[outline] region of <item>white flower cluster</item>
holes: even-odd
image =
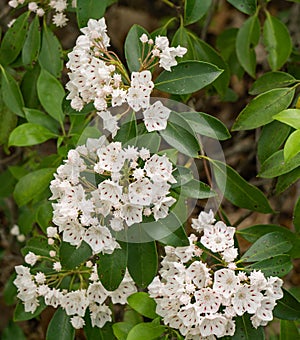
[[[155,220],[168,216],[169,209],[176,201],[173,197],[167,196],[172,183],[177,182],[172,175],[173,167],[166,155],[160,156],[156,154],[150,156],[149,150],[144,148],[139,149],[131,146],[123,148],[121,142],[113,142],[107,145],[105,143],[106,139],[103,135],[100,139],[88,139],[86,146],[81,146],[69,151],[67,161],[58,168],[50,187],[52,194],[51,200],[57,200],[57,203],[53,203],[53,222],[59,227],[63,240],[75,246],[79,246],[83,240],[90,245],[94,254],[101,253],[111,253],[119,246],[106,225],[110,226],[114,231],[119,231],[133,224],[142,222],[143,215],[148,216],[153,215]],[[96,180],[97,176],[103,178],[99,184]]]
[[[8,3],[10,7],[16,8],[20,5],[27,3],[28,7],[28,10],[36,14],[41,17],[45,15],[45,13],[49,11],[54,9],[55,13],[52,18],[52,22],[58,27],[62,27],[66,25],[68,21],[68,19],[65,14],[64,11],[66,11],[68,4],[67,0],[59,0],[37,1],[14,0],[13,0],[10,0]],[[74,6],[73,2],[73,8],[77,5]]]
[[[235,317],[240,316],[246,313],[250,314],[253,327],[264,326],[273,319],[272,312],[277,300],[284,296],[281,288],[283,281],[277,277],[265,277],[261,271],[253,271],[248,275],[242,271],[237,271],[235,264],[231,262],[236,258],[237,254],[233,247],[234,228],[226,226],[223,222],[214,223],[214,217],[212,211],[208,213],[202,212],[197,219],[193,220],[192,226],[198,231],[203,231],[203,236],[199,238],[194,235],[189,236],[190,246],[184,247],[165,247],[166,255],[162,262],[162,267],[159,272],[160,276],[155,277],[148,287],[150,296],[154,298],[157,304],[156,313],[164,318],[164,323],[171,327],[179,330],[186,339],[213,339],[225,336],[232,336],[235,332]],[[216,266],[209,266],[200,259],[203,251],[195,243],[199,242],[213,253],[219,253],[221,264],[228,267],[216,270]]]
[[[55,308],[62,307],[65,311],[67,315],[72,316],[71,321],[72,326],[76,329],[82,328],[85,324],[84,315],[89,308],[92,327],[97,327],[102,328],[107,321],[112,321],[111,316],[112,312],[106,303],[108,299],[114,304],[126,304],[128,296],[136,292],[137,290],[131,277],[127,270],[123,279],[118,288],[113,291],[106,290],[99,279],[97,272],[97,265],[95,264],[91,271],[90,280],[86,289],[81,289],[70,291],[52,288],[48,285],[47,281],[51,281],[51,275],[46,276],[43,272],[38,272],[34,275],[30,273],[30,268],[20,265],[15,267],[17,274],[14,283],[18,290],[17,297],[23,302],[25,312],[29,312],[34,313],[39,304],[39,298],[44,298],[45,304]],[[31,257],[36,256],[31,252]]]
[[[161,130],[166,129],[167,121],[171,111],[160,102],[150,105],[150,95],[154,87],[151,72],[144,67],[140,72],[132,72],[131,77],[128,76],[123,65],[113,52],[107,50],[110,40],[107,34],[107,29],[105,19],[101,18],[101,20],[89,19],[87,27],[81,29],[82,35],[78,37],[73,51],[68,54],[69,59],[67,66],[70,70],[69,74],[70,81],[65,85],[69,92],[67,99],[71,100],[71,107],[76,110],[80,111],[85,104],[92,102],[97,110],[99,115],[104,121],[104,126],[112,133],[113,137],[118,129],[117,118],[112,116],[107,110],[108,106],[117,107],[126,103],[135,111],[143,110],[145,124],[148,131]],[[175,48],[169,46],[169,42],[167,37],[156,37],[155,44],[153,50],[149,54],[150,58],[148,67],[152,66],[156,59],[159,58],[159,65],[169,71],[171,66],[177,65],[176,57],[181,57],[185,54],[187,50],[179,46]],[[144,43],[153,44],[153,41],[142,35],[141,39]]]

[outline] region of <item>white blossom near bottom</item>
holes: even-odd
[[[270,277],[266,278],[262,272],[254,270],[250,274],[236,270],[237,266],[232,262],[238,255],[236,250],[233,246],[234,228],[226,226],[223,222],[215,222],[212,211],[208,213],[203,212],[193,221],[193,225],[197,231],[203,232],[203,237],[197,237],[193,235],[189,236],[190,245],[186,247],[177,247],[165,246],[166,255],[161,262],[162,266],[159,273],[148,287],[150,296],[157,302],[156,313],[162,317],[165,324],[173,328],[178,329],[185,339],[194,340],[204,339],[209,340],[226,336],[233,336],[235,332],[235,318],[246,313],[250,314],[253,327],[264,326],[274,318],[272,312],[278,299],[284,296],[281,288],[283,281],[277,277]],[[198,248],[197,244],[202,243],[207,249],[208,254],[212,252],[217,253],[223,268],[217,270],[220,266],[209,266],[201,260],[201,255],[207,251]]]

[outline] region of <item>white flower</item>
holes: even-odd
[[[36,283],[40,284],[44,284],[46,280],[46,277],[44,273],[42,272],[37,272],[35,276],[34,276]]]
[[[60,262],[55,262],[53,265],[53,269],[58,272],[62,270],[62,267]]]
[[[158,49],[163,50],[164,50],[169,47],[169,41],[167,37],[163,36],[157,36],[155,39],[155,45]]]
[[[227,227],[224,222],[220,221],[218,221],[215,225],[210,228],[208,228],[204,229],[204,235],[201,237],[200,242],[207,248],[214,252],[219,252],[223,251],[228,248],[232,247],[234,245],[234,241],[233,237],[235,232],[235,228],[231,227]]]
[[[40,17],[44,16],[45,12],[42,8],[38,8],[36,12],[36,14]]]
[[[126,93],[126,91],[119,88],[113,90],[111,96],[112,94],[112,107],[113,107],[119,106],[126,102],[127,91]]]
[[[38,256],[32,252],[30,250],[29,252],[25,257],[24,259],[26,263],[31,265],[31,266],[35,265],[35,264],[39,258],[39,256]]]
[[[91,284],[90,284],[87,291],[87,296],[90,303],[95,302],[102,304],[106,299],[109,293],[108,292],[103,286],[101,283],[102,282],[96,282]]]
[[[53,250],[49,251],[50,258],[51,257],[55,257],[56,255],[56,251]]]
[[[152,198],[152,184],[149,179],[145,178],[138,180],[130,184],[128,188],[128,194],[129,202],[133,204],[146,206],[144,205],[150,205]]]
[[[169,211],[169,207],[171,207],[176,201],[176,199],[172,197],[163,197],[159,202],[155,203],[155,204],[152,210],[153,212],[154,217],[156,221],[159,219],[165,218],[168,215]]]
[[[263,296],[259,291],[252,287],[248,285],[241,285],[236,291],[233,296],[232,300],[232,304],[234,309],[239,316],[244,314],[246,312],[250,314],[254,314],[259,307],[260,307]]]
[[[219,314],[215,313],[216,314],[207,315],[203,318],[200,324],[200,331],[202,336],[206,337],[212,335],[212,334],[218,336],[216,337],[221,337],[225,335],[227,322],[226,318]]]
[[[156,101],[156,102],[143,111],[144,121],[146,127],[149,132],[163,130],[165,129],[167,125],[167,121],[171,112],[171,110],[164,106],[160,101]]]
[[[79,316],[73,316],[70,320],[70,321],[72,325],[75,329],[79,329],[83,328],[83,327],[85,324],[85,322],[83,318]]]
[[[125,158],[121,143],[119,142],[113,142],[108,145],[108,146],[98,149],[97,153],[99,160],[99,166],[104,170],[116,172],[120,171],[124,163]]]
[[[67,7],[67,1],[65,0],[51,0],[49,4],[49,6],[53,8],[54,10],[55,8],[55,11],[59,12],[63,12]]]
[[[255,315],[255,316],[264,321],[271,321],[273,320],[273,316],[272,312],[276,304],[275,300],[268,298],[263,298],[260,305],[257,309]]]
[[[46,304],[55,308],[57,308],[62,302],[63,296],[62,292],[58,289],[53,288],[51,289],[46,290],[46,294],[42,294],[40,295],[44,295],[45,302]]]
[[[113,303],[115,304],[119,303],[122,304],[126,304],[127,302],[127,298],[134,293],[137,292],[137,287],[136,289],[135,285],[126,268],[126,272],[124,277],[122,281],[117,289],[111,292],[109,292],[109,296],[111,297]]]
[[[38,4],[37,6],[36,2],[32,2],[28,3],[28,10],[33,12],[37,12],[36,11],[38,8]]]
[[[199,290],[194,294],[196,301],[197,307],[197,312],[200,313],[210,314],[215,313],[218,311],[222,301],[222,299],[219,293],[212,289],[208,287]]]
[[[149,39],[147,35],[144,33],[143,33],[139,39],[142,43],[147,43]]]
[[[14,224],[10,231],[10,234],[14,236],[16,236],[20,235],[20,230],[18,225]]]
[[[122,206],[120,210],[121,214],[121,216],[125,221],[128,226],[130,226],[133,224],[142,222],[142,217],[143,207],[140,205],[136,205],[128,203],[123,205]]]
[[[24,308],[25,312],[31,312],[32,314],[37,310],[35,309],[39,306],[39,302],[37,298],[35,297],[33,297],[33,298],[24,302]]]
[[[90,316],[92,325],[92,327],[96,327],[94,326],[101,328],[105,325],[106,322],[108,322],[112,321],[111,315],[112,313],[109,307],[105,305],[90,304],[89,308],[91,312]]]
[[[197,311],[194,304],[188,304],[188,305],[181,307],[177,314],[178,316],[185,326],[190,327],[196,325],[197,325],[198,318]]]
[[[19,5],[18,0],[10,0],[8,3],[9,6],[13,8],[15,8]]]
[[[50,238],[54,238],[58,236],[58,232],[56,227],[48,227],[47,230],[47,237]]]
[[[68,19],[64,13],[58,12],[54,15],[53,16],[52,20],[53,24],[54,24],[58,27],[64,27],[68,21]]]
[[[110,112],[106,110],[106,111],[97,112],[98,115],[102,118],[103,122],[103,128],[111,132],[113,139],[119,129],[117,117],[113,116],[112,116]]]
[[[144,170],[146,171],[147,176],[151,178],[154,182],[161,182],[168,181],[171,183],[175,183],[176,181],[172,175],[172,164],[169,160],[166,155],[160,156],[156,154],[155,153],[152,157],[145,162]]]
[[[192,222],[191,227],[195,229],[196,231],[200,232],[207,228],[213,227],[212,226],[215,221],[214,214],[212,210],[210,209],[211,210],[207,213],[204,211],[202,211],[199,215],[197,219],[192,219]]]
[[[86,234],[85,232],[84,240],[92,249],[94,254],[97,254],[101,252],[112,253],[115,248],[118,247],[118,243],[114,240],[108,228],[104,226],[98,225],[100,226],[93,226],[87,229]]]
[[[222,253],[222,257],[225,262],[229,263],[234,261],[238,255],[238,249],[233,247],[229,247],[231,248],[226,248]]]
[[[267,284],[267,280],[264,275],[260,270],[258,271],[255,270],[251,272],[249,276],[250,281],[250,285],[255,287],[260,290],[264,290],[265,289]]]
[[[206,287],[210,280],[209,268],[208,268],[206,264],[200,261],[195,261],[187,268],[186,273],[189,279],[195,284],[197,288],[201,288]]]
[[[85,314],[86,309],[88,306],[89,302],[86,296],[86,291],[84,290],[78,290],[70,292],[69,292],[61,298],[61,305],[65,310],[67,315],[73,315],[77,314],[79,316],[83,317]]]
[[[106,35],[107,29],[107,28],[104,17],[98,20],[92,19],[88,19],[87,27],[82,28],[81,31],[83,33],[91,39],[96,41],[96,39],[100,41],[103,48],[107,48],[109,46],[109,42],[110,40],[107,34]]]
[[[270,276],[267,280],[266,291],[266,295],[276,300],[279,299],[281,299],[283,296],[283,292],[281,288],[283,284],[283,282],[280,278]]]
[[[122,193],[122,186],[121,186],[114,182],[110,180],[106,180],[102,182],[101,182],[98,187],[100,192],[100,196],[101,200],[108,201],[112,203],[113,204],[117,204],[119,201],[121,197]]]
[[[221,294],[226,298],[230,297],[233,293],[235,293],[239,287],[239,281],[233,270],[232,270],[224,268],[223,269],[217,270],[214,274],[214,278],[213,289]]]

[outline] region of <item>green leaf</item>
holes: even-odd
[[[251,270],[249,271],[257,270],[261,270],[265,275],[266,276],[275,276],[280,277],[284,276],[290,272],[293,268],[293,263],[292,265],[291,257],[288,255],[276,255],[267,259],[260,261],[254,263],[250,265],[245,267],[246,270]]]
[[[19,209],[18,216],[17,224],[19,225],[20,229],[20,233],[23,234],[27,235],[28,234],[32,231],[34,223],[36,222],[35,219],[35,209],[31,208],[33,207],[24,206]]]
[[[294,208],[293,221],[294,226],[297,233],[300,233],[300,197],[299,197],[296,203]]]
[[[255,13],[257,6],[257,0],[227,0],[228,2],[240,11],[244,13],[249,15],[253,15]]]
[[[268,57],[267,58],[270,66],[273,71],[280,69],[285,63],[289,57],[292,50],[292,43],[289,32],[287,28],[281,21],[274,17],[270,15],[268,11],[266,11],[266,18],[263,29],[264,44],[268,53]]]
[[[3,291],[3,295],[4,299],[6,305],[13,305],[15,302],[18,291],[16,286],[13,283],[16,278],[16,272],[13,272],[10,276],[8,280],[6,281],[5,286]]]
[[[206,184],[202,182],[195,179],[193,179],[187,183],[177,189],[176,192],[177,192],[184,196],[188,198],[203,199],[204,199],[217,196],[216,195],[216,193]]]
[[[165,141],[171,146],[178,150],[178,151],[191,157],[197,157],[199,152],[200,148],[198,141],[191,127],[187,121],[181,116],[183,115],[173,112],[171,112],[167,125],[166,129],[160,131],[160,134]]]
[[[256,241],[261,237],[266,234],[274,232],[282,233],[283,235],[293,246],[288,253],[292,258],[300,258],[300,237],[285,227],[280,226],[278,225],[269,224],[265,225],[256,225],[241,229],[236,232],[248,241],[252,243]]]
[[[236,131],[239,130],[246,130],[253,129],[271,122],[274,118],[272,117],[279,112],[287,108],[291,103],[293,99],[295,90],[288,88],[277,88],[279,89],[274,89],[259,95],[252,100],[242,111],[237,118],[232,130]]]
[[[184,14],[184,23],[185,25],[189,25],[200,20],[204,15],[206,15],[213,1],[209,0],[187,0],[185,1]]]
[[[161,138],[157,132],[151,132],[143,135],[139,135],[136,137],[134,145],[138,147],[138,148],[142,148],[143,147],[149,149],[150,153],[157,153],[159,149],[161,141]]]
[[[287,320],[296,320],[300,318],[300,303],[291,293],[284,289],[283,290],[284,295],[283,298],[278,301],[273,311],[273,315],[278,318],[280,319]]]
[[[10,339],[19,340],[26,340],[26,338],[22,330],[16,323],[10,322],[4,329],[1,338],[3,340],[12,340]]]
[[[62,104],[65,94],[65,92],[60,82],[52,75],[46,70],[42,68],[37,84],[37,90],[39,99],[46,112],[56,120],[62,124],[64,114],[62,110]]]
[[[109,4],[109,0],[88,0],[90,1],[82,0],[77,0],[76,12],[77,14],[77,19],[79,27],[82,28],[86,26],[89,19],[100,19],[104,16],[106,9]]]
[[[185,119],[190,125],[194,132],[205,136],[220,140],[225,140],[231,137],[231,136],[227,128],[221,121],[214,117],[208,114],[201,112],[188,112],[184,113],[180,113],[181,117]]]
[[[48,326],[48,327],[46,335],[46,340],[71,340],[75,338],[75,330],[72,325],[70,321],[72,316],[68,316],[65,311],[61,308],[59,308],[55,313],[50,322]]]
[[[236,40],[236,51],[238,60],[241,65],[248,74],[254,78],[255,78],[256,68],[256,56],[254,48],[258,44],[260,35],[260,26],[259,21],[257,15],[254,15],[246,20],[241,27],[238,32]]]
[[[196,41],[194,41],[194,37],[184,26],[180,26],[175,33],[173,37],[171,45],[175,47],[179,45],[186,48],[188,50],[187,51],[179,61],[182,62],[182,61],[191,60],[200,60],[202,59],[196,57],[195,49],[195,45]],[[196,36],[195,39],[197,39]],[[202,60],[205,61],[207,60]]]
[[[25,73],[23,77],[20,85],[21,91],[23,95],[25,106],[29,108],[36,108],[40,107],[40,105],[37,92],[37,83],[40,72],[40,68],[39,64],[35,64],[35,65],[32,69],[28,69]]]
[[[282,88],[287,87],[295,83],[297,81],[296,80],[291,74],[279,71],[274,71],[276,72],[268,72],[259,77],[252,85],[250,91],[249,89],[249,94],[254,95],[255,95],[277,88]]]
[[[150,298],[148,293],[144,292],[137,292],[128,297],[127,301],[130,307],[131,307],[139,313],[144,316],[151,319],[154,319],[159,316],[156,313],[156,302],[151,298]]]
[[[14,191],[14,196],[16,203],[20,206],[24,205],[30,202],[33,198],[41,193],[48,188],[50,182],[53,178],[53,175],[56,169],[54,168],[44,168],[32,172],[22,177],[17,184]]]
[[[257,155],[260,163],[262,163],[280,148],[280,147],[286,139],[290,131],[290,127],[277,121],[274,121],[264,126],[261,132],[258,142]],[[272,143],[269,142],[272,140]]]
[[[39,17],[36,15],[32,21],[27,32],[26,37],[22,51],[22,59],[24,66],[30,66],[37,61],[39,53],[41,42],[41,36],[39,22]]]
[[[11,73],[6,72],[4,68],[1,67],[2,72],[1,83],[2,90],[3,96],[3,100],[7,107],[14,113],[21,117],[24,117],[23,107],[24,105],[24,101],[18,84],[14,78],[9,74]],[[5,88],[5,93],[4,91]]]
[[[85,318],[84,317],[86,324],[84,327],[84,332],[86,336],[86,340],[96,340],[94,339],[101,340],[113,340],[114,336],[112,328],[112,324],[110,322],[106,322],[104,326],[101,328],[96,327],[92,327],[91,321],[90,318],[90,313],[86,313]]]
[[[270,213],[273,211],[269,204],[268,200],[260,190],[254,186],[250,184],[245,180],[233,169],[229,166],[219,161],[214,160],[210,160],[213,166],[213,170],[218,187],[224,195],[230,202],[239,207],[248,209],[253,211],[257,211],[263,213]]]
[[[115,141],[119,141],[122,142],[123,147],[126,147],[128,145],[134,145],[135,143],[135,139],[137,135],[137,124],[135,114],[133,111],[130,116],[128,121],[122,123],[119,130],[114,138]]]
[[[60,253],[59,251],[61,263],[63,267],[70,270],[73,269],[87,261],[92,255],[92,251],[90,247],[87,243],[83,241],[79,247],[73,246],[68,243],[64,242],[61,243],[60,248]]]
[[[126,340],[142,340],[140,339],[147,340],[152,340],[157,339],[161,335],[163,334],[165,330],[165,326],[152,324],[153,323],[140,323],[136,325],[135,325],[130,331]]]
[[[196,61],[185,61],[180,63],[176,66],[172,68],[172,72],[164,71],[157,77],[155,82],[155,86],[158,90],[169,93],[182,95],[183,94],[189,94],[197,91],[205,87],[213,82],[223,71],[214,65],[206,62]]]
[[[275,190],[276,194],[277,195],[283,192],[284,191],[300,178],[300,167],[298,167],[293,170],[278,177]]]
[[[112,326],[115,337],[119,340],[126,340],[129,332],[133,326],[132,324],[125,322],[116,322],[118,323],[114,323],[113,326]]]
[[[112,254],[101,254],[97,262],[98,266],[98,273],[100,280],[105,288],[110,291],[116,290],[119,286],[124,276],[127,265],[127,249],[115,249]]]
[[[36,236],[28,239],[27,243],[26,241],[26,246],[22,248],[22,255],[24,256],[30,251],[36,254],[37,255],[45,256],[49,257],[49,251],[53,250],[53,247],[48,244],[47,238],[46,238],[42,236]]]
[[[129,272],[134,281],[138,286],[142,288],[146,288],[152,281],[157,272],[157,254],[156,245],[154,241],[153,242],[141,243],[128,243],[128,264],[127,264]]]
[[[8,65],[12,63],[16,59],[20,52],[22,48],[25,38],[28,27],[28,19],[30,12],[28,11],[18,17],[12,26],[8,30],[4,36],[0,48],[0,63],[4,65]]]
[[[290,320],[281,320],[280,323],[280,340],[288,340],[292,339],[295,340],[299,340],[300,338],[300,336],[299,331],[295,322]]]
[[[288,138],[284,146],[284,161],[286,162],[288,161],[297,155],[300,151],[300,130],[295,130]]]
[[[59,78],[63,67],[62,50],[61,44],[57,38],[47,25],[45,20],[44,22],[42,33],[42,39],[41,48],[38,60],[41,67],[45,70],[52,74],[54,77]]]
[[[276,255],[280,255],[285,253],[289,251],[292,247],[292,245],[284,234],[279,232],[271,232],[259,238],[244,254],[241,259],[242,261],[247,262],[252,262],[264,260]]]
[[[41,314],[41,313],[47,306],[45,303],[43,298],[41,296],[39,299],[39,305],[35,311],[34,313],[29,312],[25,312],[23,303],[20,300],[17,304],[15,309],[13,318],[14,322],[18,322],[30,320],[36,317]]]
[[[222,56],[206,42],[200,39],[194,34],[189,32],[190,37],[192,41],[192,45],[194,46],[194,55],[195,55],[193,59],[200,60],[206,62],[211,63],[215,65],[224,71],[222,73],[212,84],[216,89],[218,93],[222,96],[224,96],[228,88],[230,79],[230,74],[228,64],[224,60]]]
[[[58,133],[59,125],[57,121],[55,120],[50,116],[41,111],[34,109],[24,108],[25,115],[28,122],[30,123],[37,124],[49,130],[55,134],[57,135]]]
[[[46,201],[44,201],[38,208],[36,212],[36,221],[41,228],[44,232],[46,235],[46,230],[49,225],[50,227],[50,224],[52,220],[53,214],[53,210],[52,205],[50,202]]]
[[[236,318],[236,328],[235,333],[231,338],[231,339],[236,340],[254,340],[252,339],[259,340],[265,340],[263,327],[254,328],[250,319],[250,315],[246,313],[244,315],[237,317]]]
[[[126,61],[130,72],[136,72],[140,70],[141,66],[141,62],[147,54],[149,50],[148,44],[144,44],[140,40],[141,34],[145,34],[150,37],[149,33],[142,27],[138,25],[133,25],[129,31],[126,38],[124,46],[125,54]],[[143,46],[144,45],[144,49]]]
[[[0,91],[0,122],[1,120],[0,129],[0,145],[6,144],[8,141],[9,136],[12,130],[16,127],[17,123],[17,116],[9,109],[4,105],[2,105],[2,94]]]
[[[290,160],[286,162],[284,160],[283,150],[280,150],[276,152],[265,161],[262,165],[259,173],[258,176],[264,178],[273,178],[287,173],[293,170],[299,166],[300,164],[300,154],[296,155],[295,157]]]
[[[292,127],[296,129],[300,129],[300,109],[287,109],[280,112],[274,116],[272,117],[275,119]]]
[[[0,196],[1,198],[10,196],[12,193],[14,189],[16,182],[15,178],[13,176],[9,170],[5,170],[0,173],[0,181],[1,185],[0,190]]]
[[[52,138],[57,137],[57,135],[53,133],[44,127],[40,125],[31,123],[26,123],[21,125],[14,129],[10,135],[8,145],[11,146],[29,146],[33,145],[40,144]]]

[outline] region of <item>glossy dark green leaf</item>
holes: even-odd
[[[20,229],[20,233],[26,235],[32,232],[33,226],[36,221],[35,214],[36,216],[36,210],[31,207],[25,206],[23,206],[19,208],[18,217],[17,223]]]
[[[300,129],[300,109],[287,109],[280,112],[274,116],[272,117],[275,119],[292,127],[296,129]]]
[[[97,260],[98,266],[98,273],[100,280],[105,288],[110,291],[116,290],[120,284],[125,274],[127,263],[127,249],[115,249],[112,254],[100,254],[98,262]]]
[[[59,250],[61,265],[62,263],[63,268],[68,269],[74,269],[81,264],[82,264],[88,260],[92,255],[92,251],[90,247],[87,243],[83,242],[81,244],[79,247],[73,246],[68,243],[64,242],[62,242],[60,246],[60,252]]]
[[[227,0],[228,2],[240,11],[244,13],[249,15],[253,15],[255,13],[257,6],[257,0]]]
[[[108,0],[88,0],[90,1],[82,0],[77,0],[76,12],[77,14],[77,19],[79,27],[82,28],[86,26],[89,19],[101,19],[104,15],[107,7],[110,1]]]
[[[42,105],[46,111],[51,116],[59,122],[62,123],[64,115],[62,109],[62,104],[65,94],[64,89],[59,81],[51,74],[46,70],[42,68],[37,84],[37,90],[39,99]]]
[[[22,302],[20,300],[17,304],[14,313],[13,320],[16,322],[18,322],[30,320],[36,317],[41,314],[42,311],[47,307],[42,297],[40,297],[39,300],[39,305],[35,311],[34,313],[29,312],[25,312],[24,306]]]
[[[284,289],[283,290],[284,295],[283,298],[277,301],[277,305],[275,307],[273,311],[273,315],[278,318],[284,320],[296,320],[300,318],[300,302],[288,291]]]
[[[266,234],[259,238],[244,254],[241,259],[242,261],[247,262],[252,262],[264,260],[276,255],[280,255],[288,252],[292,248],[292,244],[284,234],[279,232],[273,232]]]
[[[216,196],[216,193],[206,184],[202,182],[195,179],[193,179],[187,183],[177,189],[176,192],[177,192],[184,196],[188,198],[203,199],[204,199]]]
[[[26,241],[26,246],[22,248],[22,255],[24,256],[30,251],[36,254],[37,255],[45,256],[49,256],[49,251],[54,249],[53,248],[53,247],[49,245],[46,238],[41,236],[36,236],[28,239],[27,243]]]
[[[47,25],[45,21],[44,22],[42,33],[42,37],[41,48],[38,60],[41,67],[45,70],[52,74],[54,77],[59,78],[63,67],[62,50],[61,44],[55,35]]]
[[[300,164],[300,156],[299,154],[290,160],[286,162],[284,160],[283,150],[280,150],[276,152],[265,161],[262,165],[260,171],[258,175],[259,177],[268,178],[273,178],[287,173],[293,170],[299,166]]]
[[[237,57],[239,62],[246,72],[254,78],[255,78],[256,68],[256,56],[254,48],[255,48],[259,41],[260,33],[260,26],[259,21],[257,15],[254,15],[246,20],[241,27],[238,32],[236,40],[236,49]]]
[[[8,30],[4,36],[0,48],[0,63],[4,65],[8,65],[12,63],[17,57],[22,49],[26,34],[28,27],[28,19],[30,12],[28,11],[18,17],[12,26]]]
[[[158,90],[169,93],[182,95],[183,94],[189,94],[197,91],[205,87],[210,84],[214,81],[220,76],[223,71],[216,66],[212,64],[206,62],[196,61],[186,61],[180,63],[176,66],[172,68],[172,72],[164,71],[157,77],[155,82],[155,86]]]
[[[257,154],[260,163],[263,163],[267,159],[280,148],[280,147],[284,142],[289,134],[290,130],[290,127],[277,121],[274,121],[264,126],[262,130],[258,141]],[[272,140],[272,143],[269,141]]]
[[[0,129],[0,145],[6,144],[8,141],[9,136],[12,130],[16,127],[17,123],[17,117],[15,113],[14,113],[8,108],[6,106],[2,100],[2,94],[0,90],[0,122],[1,120]]]
[[[213,1],[209,0],[187,0],[185,1],[184,14],[184,25],[188,25],[200,20],[204,15],[206,15]]]
[[[6,72],[4,68],[1,67],[2,73],[1,81],[1,85],[3,96],[3,100],[7,107],[8,108],[14,113],[21,117],[24,117],[23,106],[24,108],[24,101],[18,84],[14,78],[9,74],[11,73]]]
[[[285,143],[284,148],[284,161],[286,162],[290,160],[297,155],[300,151],[300,130],[296,130],[289,136]]]
[[[40,68],[39,64],[35,64],[35,65],[32,69],[28,69],[25,73],[22,79],[20,86],[21,92],[22,92],[25,104],[25,107],[29,108],[33,108],[35,109],[39,107],[40,107],[40,105],[37,92],[37,83],[40,73]]]
[[[286,26],[278,19],[270,15],[271,14],[266,10],[266,18],[263,29],[264,44],[268,54],[267,58],[270,66],[273,71],[280,69],[285,63],[289,57],[292,50],[292,43],[290,35],[288,30]],[[284,48],[281,47],[284,46]]]
[[[127,322],[117,322],[112,325],[114,335],[117,339],[118,340],[126,340],[129,332],[133,326],[133,325]]]
[[[276,114],[285,109],[290,105],[293,99],[295,91],[294,89],[286,88],[278,88],[261,94],[254,98],[241,112],[237,118],[235,123],[232,128],[234,131],[241,130],[246,130],[253,129],[271,122]]]
[[[52,132],[57,135],[58,133],[59,125],[57,121],[50,116],[39,110],[27,108],[23,108],[27,121],[30,123],[37,124],[43,127],[44,127]]]
[[[146,317],[152,319],[154,319],[159,316],[156,313],[156,302],[151,298],[150,298],[148,293],[144,292],[137,292],[128,297],[127,301],[130,307],[137,311],[140,314]]]
[[[48,140],[57,136],[57,135],[40,125],[31,123],[27,123],[20,125],[11,132],[9,139],[8,146],[29,146],[33,145],[40,144]]]
[[[39,53],[41,42],[41,36],[39,22],[39,17],[35,16],[31,23],[27,32],[26,37],[22,51],[22,60],[24,65],[27,66],[31,66],[32,64],[33,63],[37,61]]]
[[[245,314],[236,318],[236,329],[235,333],[231,338],[231,339],[236,340],[254,340],[252,339],[259,340],[265,340],[263,327],[254,328],[250,319],[250,315],[246,313]]]
[[[181,117],[188,121],[195,133],[216,139],[221,140],[225,140],[231,137],[231,136],[227,128],[221,121],[214,117],[208,114],[201,112],[187,112],[185,113],[180,113]]]
[[[157,260],[158,262],[157,254],[156,245],[154,241],[153,242],[141,243],[128,243],[128,264],[127,264],[129,272],[134,281],[138,286],[142,288],[146,288],[152,281],[157,272]]]
[[[249,94],[253,95],[257,95],[271,90],[277,88],[282,88],[287,87],[295,83],[296,80],[291,74],[279,71],[274,71],[276,72],[269,72],[265,73],[256,80],[251,87],[250,91],[249,89]]]
[[[245,180],[233,169],[229,166],[219,161],[211,160],[213,166],[213,170],[218,187],[224,195],[225,198],[235,205],[239,207],[248,209],[253,211],[257,211],[263,213],[270,213],[273,211],[269,204],[268,200],[260,190],[254,186],[250,184]]]
[[[113,340],[114,336],[112,328],[112,323],[108,322],[101,328],[95,327],[97,326],[93,327],[92,326],[90,318],[90,313],[86,313],[84,320],[85,319],[84,333],[86,337],[86,340],[96,340],[94,339],[101,340]]]
[[[300,334],[297,326],[295,322],[296,321],[288,320],[281,320],[280,323],[280,340],[289,340],[291,339],[296,340],[300,340]]]
[[[36,221],[40,227],[44,232],[46,235],[46,231],[47,227],[51,225],[51,223],[53,215],[53,208],[51,202],[47,201],[44,201],[38,208],[36,212]]]
[[[298,167],[293,170],[289,172],[278,177],[275,189],[275,191],[277,195],[281,193],[287,189],[300,178],[300,167]]]
[[[73,340],[75,337],[75,330],[72,325],[70,321],[71,320],[71,316],[67,315],[65,311],[61,308],[59,308],[55,313],[50,322],[48,326],[46,336],[46,340]]]
[[[292,270],[293,266],[290,255],[285,254],[287,255],[276,255],[266,259],[254,263],[250,265],[245,267],[246,270],[251,270],[249,271],[257,270],[261,270],[265,275],[266,276],[273,276],[282,277],[286,275]]]
[[[293,218],[293,222],[295,229],[298,232],[296,233],[300,233],[300,197],[299,197],[295,205],[294,210]]]
[[[19,340],[26,340],[26,338],[21,327],[19,327],[16,323],[10,322],[9,323],[5,328],[4,328],[2,333],[1,340],[12,340],[10,339]]]
[[[53,179],[53,175],[56,169],[54,168],[44,168],[29,173],[21,178],[17,184],[14,191],[14,196],[16,203],[20,206],[24,205],[30,202],[30,201],[49,187],[49,182]]]
[[[0,190],[0,198],[7,197],[11,195],[14,189],[16,182],[16,180],[10,172],[9,170],[5,170],[0,173],[0,181],[1,185]]]
[[[178,150],[178,151],[191,157],[197,157],[200,147],[197,139],[191,127],[187,122],[179,113],[172,112],[168,120],[167,126],[165,130],[160,131],[160,134],[165,141],[171,146]]]
[[[126,340],[142,340],[140,339],[147,340],[152,340],[157,339],[161,335],[163,334],[165,330],[165,326],[153,324],[154,323],[139,323],[132,328],[129,333]]]
[[[134,111],[132,113],[129,120],[125,122],[122,122],[121,126],[116,135],[114,138],[115,141],[119,141],[122,142],[123,147],[126,147],[128,145],[134,145],[135,143],[135,139],[137,135],[137,124]]]
[[[151,132],[143,135],[139,135],[136,137],[134,145],[138,147],[139,148],[143,148],[141,147],[147,148],[150,152],[151,153],[157,153],[159,149],[161,141],[161,139],[160,135],[156,132]]]
[[[265,225],[256,225],[241,229],[236,232],[248,241],[252,243],[256,241],[261,237],[266,234],[274,232],[282,233],[287,240],[291,243],[293,247],[287,253],[293,258],[300,258],[300,236],[294,233],[285,227],[271,224]]]
[[[149,33],[142,27],[138,25],[133,25],[129,31],[126,38],[124,48],[126,61],[130,72],[136,72],[140,70],[141,66],[141,60],[147,55],[149,48],[147,44],[143,44],[140,40],[141,34],[145,34],[149,37]]]
[[[188,60],[199,60],[196,58],[195,49],[195,45],[194,40],[191,35],[189,31],[183,26],[180,26],[175,33],[172,40],[172,44],[171,45],[175,47],[179,45],[186,48],[187,50],[183,57],[179,59],[178,57],[178,61],[180,62]]]

